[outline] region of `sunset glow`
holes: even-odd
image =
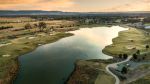
[[[110,12],[133,11],[149,11],[150,9],[150,0],[0,0],[0,10],[41,10],[56,11],[67,11],[72,12],[70,11],[77,12]]]

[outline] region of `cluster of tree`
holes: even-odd
[[[47,29],[47,24],[44,22],[39,22],[38,27],[40,30],[41,31],[43,31],[46,27]]]
[[[0,29],[1,30],[13,28],[13,26],[1,26]]]
[[[127,59],[128,58],[128,54],[119,54],[119,58],[122,59]]]
[[[136,53],[134,54],[133,55],[133,59],[136,59],[134,60],[138,59],[138,55]]]
[[[139,51],[141,50],[137,50],[137,52],[132,55],[133,59],[136,60],[138,59],[138,55],[139,57],[141,52]]]
[[[42,32],[46,27],[47,29],[47,24],[44,22],[39,22],[38,24],[34,24],[34,28],[39,28],[40,32]],[[25,29],[29,29],[29,30],[33,28],[33,26],[29,23],[24,26]]]
[[[24,28],[27,29],[32,29],[31,23],[30,25],[29,23],[25,25]]]
[[[136,50],[138,51],[132,55],[133,59],[136,60],[144,60],[147,55],[145,54],[142,55],[140,50]],[[146,49],[150,48],[149,47],[149,45],[146,45]]]

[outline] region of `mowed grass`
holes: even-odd
[[[146,48],[145,47],[146,45],[150,45],[150,35],[147,35],[146,30],[137,29],[133,28],[131,28],[128,30],[119,32],[119,33],[118,37],[117,37],[112,40],[113,42],[114,43],[110,45],[105,47],[103,50],[104,53],[110,55],[114,56],[118,56],[118,54],[127,54],[129,55],[134,53],[138,50],[141,50],[143,52],[147,52]],[[150,51],[149,49],[148,51]]]

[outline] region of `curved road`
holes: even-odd
[[[129,56],[126,60],[119,62],[107,65],[106,67],[106,71],[114,77],[115,77],[116,81],[115,84],[119,84],[120,82],[119,78],[113,73],[109,70],[110,67],[117,68],[117,65],[123,63],[127,62],[128,61],[133,57],[131,56]]]

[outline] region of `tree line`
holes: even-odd
[[[137,57],[141,55],[141,52],[142,51],[138,50],[132,55],[133,60],[140,60],[138,58],[140,57]],[[118,55],[119,59],[127,59],[128,58],[128,54],[120,54]],[[145,48],[147,50],[147,52],[150,47],[149,45],[146,45]],[[142,58],[143,61],[147,55],[145,54]]]
[[[13,26],[1,26],[0,29],[1,30],[7,29],[14,28]]]

